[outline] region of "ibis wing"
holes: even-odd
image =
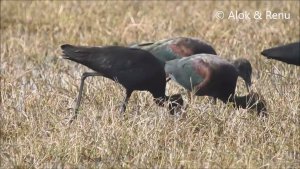
[[[108,47],[87,47],[68,45],[62,45],[61,47],[63,51],[63,57],[67,59],[71,60],[84,65],[97,72],[102,73],[105,77],[122,82],[128,82],[133,84],[144,81],[151,78],[150,77],[158,76],[158,74],[164,74],[162,65],[148,52],[141,50],[133,48],[125,48],[112,46]]]
[[[163,63],[164,63],[167,61],[184,57],[183,52],[180,51],[182,50],[178,48],[174,42],[177,38],[173,38],[169,39],[164,39],[156,42],[139,44],[134,45],[130,46],[133,47],[138,48],[146,50],[150,52]]]
[[[137,44],[130,45],[130,47],[134,48],[138,48],[150,51],[151,50],[156,48],[164,44],[165,44],[170,41],[174,39],[164,39],[156,42],[149,42]]]
[[[178,59],[172,60],[167,62],[165,68],[166,73],[170,75],[169,76],[179,84],[185,88],[191,91],[192,90],[194,90],[194,88],[203,82],[205,77],[199,73],[192,60],[188,58],[184,58],[182,59]]]
[[[175,38],[165,39],[157,42],[151,43],[137,44],[130,46],[133,47],[139,48],[150,51],[153,55],[154,55],[162,62],[170,61],[171,60],[175,59],[179,59],[183,57],[187,57],[196,54],[206,53],[209,54],[216,54],[216,52],[212,46],[205,42],[198,39],[192,38],[181,37],[177,37]]]
[[[81,58],[86,57],[94,53],[97,53],[97,48],[93,47],[74,46],[74,45],[65,44],[61,46],[61,48],[63,51],[63,57],[66,59],[74,60],[75,61]]]

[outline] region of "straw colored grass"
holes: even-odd
[[[112,2],[34,1],[1,1],[1,64],[0,149],[0,168],[212,168],[300,168],[300,134],[299,124],[300,86],[299,67],[264,58],[259,54],[263,49],[277,45],[299,40],[299,1],[273,2],[236,2],[180,1],[168,2],[142,1],[126,2],[116,1]],[[70,61],[60,59],[60,45],[66,43],[81,45],[127,45],[138,42],[147,42],[177,36],[197,37],[211,43],[222,57],[229,59],[244,57],[250,60],[254,69],[252,90],[261,94],[268,104],[269,119],[262,120],[249,110],[237,109],[219,102],[213,106],[207,97],[196,97],[187,110],[187,118],[174,117],[168,114],[167,109],[156,106],[148,92],[135,92],[130,100],[125,120],[120,117],[117,107],[124,98],[124,89],[114,82],[101,77],[87,79],[83,98],[78,119],[71,125],[66,124],[72,113],[79,86],[81,73],[89,69]],[[291,20],[243,20],[237,21],[215,18],[214,13],[219,10],[224,11],[226,15],[232,10],[253,12],[270,10],[276,12],[290,12]],[[185,93],[181,87],[172,82],[167,85],[167,94]],[[237,94],[244,95],[246,90],[240,78],[237,87]],[[187,104],[187,95],[183,95]]]

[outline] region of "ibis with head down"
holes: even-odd
[[[75,113],[70,122],[72,122],[77,116],[80,103],[85,79],[90,76],[102,76],[118,82],[126,89],[126,96],[121,108],[121,112],[125,112],[127,103],[133,91],[137,90],[140,91],[149,91],[153,96],[156,104],[163,106],[165,102],[170,101],[169,108],[172,115],[175,109],[183,105],[183,100],[180,94],[176,94],[171,96],[165,96],[166,81],[166,77],[163,66],[156,57],[153,56],[150,52],[140,49],[115,46],[97,47],[75,46],[66,44],[61,46],[63,53],[63,58],[82,64],[95,71],[96,72],[86,72],[82,74],[78,98],[75,108]]]
[[[199,54],[188,57],[167,61],[165,67],[165,72],[175,81],[186,89],[190,91],[194,91],[195,95],[202,96],[210,96],[216,99],[218,99],[225,103],[232,102],[235,107],[250,108],[255,108],[259,114],[265,115],[266,109],[265,102],[261,99],[257,93],[250,92],[247,96],[240,97],[235,95],[235,91],[237,80],[239,74],[237,68],[233,64],[222,58],[216,55],[206,54]]]

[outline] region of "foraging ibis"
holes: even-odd
[[[216,99],[219,99],[225,103],[229,102],[233,102],[235,107],[240,107],[245,108],[248,106],[252,107],[256,105],[256,102],[249,102],[253,105],[248,105],[248,101],[250,97],[255,95],[250,93],[248,96],[238,97],[240,96],[235,96],[235,91],[238,75],[239,74],[237,68],[233,64],[226,60],[221,58],[216,55],[206,54],[198,54],[189,57],[185,57],[180,59],[176,59],[166,62],[165,68],[165,72],[169,74],[172,79],[185,88],[190,91],[194,91],[195,95],[202,96],[210,96]],[[258,103],[263,105],[259,107],[265,107],[263,103]],[[262,108],[257,113],[261,113]]]
[[[181,37],[175,37],[177,38],[173,38],[161,40],[153,43],[135,44],[131,46],[131,47],[144,49],[150,52],[160,60],[163,65],[167,61],[169,61],[175,59],[179,59],[183,57],[188,57],[196,54],[200,54],[203,53],[216,55],[217,54],[214,48],[209,44],[201,40],[195,38]],[[235,67],[236,65],[237,71],[238,69],[238,74],[245,82],[246,87],[249,93],[249,87],[251,86],[251,82],[252,68],[250,63],[247,59],[239,58],[241,59],[233,60],[232,62]]]
[[[273,59],[281,61],[289,64],[293,64],[299,66],[300,66],[300,42],[294,42],[296,43],[292,43],[281,46],[278,46],[273,48],[267,49],[261,52],[261,54],[269,59]]]
[[[86,72],[82,74],[78,98],[75,108],[75,114],[70,122],[72,122],[77,116],[82,94],[85,79],[90,76],[102,76],[118,82],[126,89],[126,96],[121,108],[121,112],[125,112],[127,103],[133,91],[137,90],[140,91],[149,91],[153,96],[156,104],[162,107],[165,101],[172,101],[169,105],[170,112],[172,115],[174,109],[184,104],[180,94],[169,96],[165,96],[166,81],[166,77],[163,66],[161,64],[150,52],[139,49],[122,47],[118,46],[96,47],[73,46],[73,45],[66,44],[61,46],[63,53],[63,58],[82,64],[95,71],[96,72]]]

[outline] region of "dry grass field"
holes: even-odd
[[[0,168],[166,168],[300,168],[300,162],[300,67],[264,58],[260,53],[263,49],[299,40],[300,32],[299,1],[253,2],[242,1],[238,2],[178,1],[169,2],[141,1],[126,2],[116,1],[112,2],[34,1],[1,1],[1,59],[0,154]],[[253,83],[252,90],[262,95],[267,102],[269,117],[265,119],[259,118],[253,111],[242,109],[235,109],[218,101],[216,105],[210,104],[209,97],[195,97],[192,103],[188,103],[187,94],[183,95],[185,102],[189,104],[185,118],[168,115],[167,108],[159,107],[154,103],[150,94],[146,92],[135,92],[130,99],[125,119],[120,116],[117,109],[124,97],[124,89],[114,82],[102,77],[89,78],[86,80],[85,91],[78,118],[72,125],[66,124],[72,113],[79,87],[81,74],[88,69],[78,64],[60,58],[61,52],[59,46],[65,43],[80,45],[128,45],[133,43],[153,41],[177,36],[197,37],[211,43],[222,57],[232,59],[243,57],[249,59],[253,67]],[[290,19],[267,19],[263,16],[262,20],[233,20],[226,17],[230,11],[266,12],[266,10],[290,13]],[[184,93],[183,88],[172,82],[167,85],[167,94]],[[238,79],[237,94],[242,95],[247,93],[242,80]],[[225,18],[219,20],[215,15],[216,11],[224,11]]]

